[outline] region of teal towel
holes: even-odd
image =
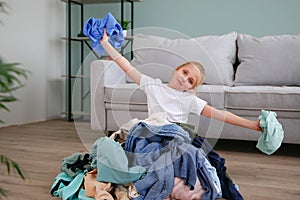
[[[262,133],[258,140],[256,147],[264,153],[270,155],[272,154],[280,147],[284,137],[284,131],[282,127],[282,126],[277,119],[277,115],[275,112],[271,111],[262,110],[260,115],[259,118],[260,122],[260,126],[262,129]]]
[[[136,181],[142,177],[146,172],[146,168],[139,166],[128,167],[128,160],[125,152],[120,144],[112,139],[107,137],[101,137],[94,143],[91,150],[90,155],[92,155],[93,159],[92,165],[97,165],[97,181],[104,182],[109,182],[117,184],[123,184],[130,183]]]
[[[59,197],[63,200],[91,200],[95,199],[93,198],[86,197],[85,190],[81,188],[84,180],[84,176],[88,172],[86,171],[78,173],[75,177],[70,177],[69,175],[64,172],[59,173],[56,177],[54,182],[51,188],[51,192],[52,196]]]

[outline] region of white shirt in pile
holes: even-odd
[[[207,102],[199,98],[194,94],[190,92],[185,92],[179,91],[169,87],[165,83],[164,85],[160,79],[154,79],[148,76],[143,74],[141,78],[140,85],[141,89],[145,91],[147,97],[148,109],[148,114],[149,116],[155,113],[160,112],[165,112],[167,115],[167,119],[171,122],[176,122],[187,123],[189,114],[192,113],[198,114],[199,116]]]

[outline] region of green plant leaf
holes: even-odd
[[[6,110],[8,113],[10,111],[9,108],[2,103],[0,101],[0,108]]]
[[[13,167],[20,177],[24,180],[25,180],[25,177],[19,166],[15,161],[11,161],[11,163]]]
[[[132,21],[130,20],[123,20],[123,23],[121,20],[117,19],[117,22],[122,26],[123,30],[127,30],[129,27],[129,23]]]
[[[10,175],[11,170],[10,169],[10,163],[8,158],[2,155],[1,156],[1,163],[5,165],[6,165],[6,167],[8,175]]]
[[[6,166],[6,169],[9,176],[11,172],[11,168],[15,171],[16,171],[19,176],[24,180],[25,180],[25,177],[23,173],[18,164],[14,161],[3,155],[0,155],[0,163]]]
[[[0,199],[4,199],[1,197],[7,197],[6,192],[5,190],[0,187]]]
[[[14,96],[12,92],[19,89],[25,85],[22,82],[22,78],[27,79],[28,79],[28,74],[30,74],[31,73],[27,70],[18,67],[19,63],[4,63],[0,58],[0,110],[3,109],[7,111],[10,111],[6,105],[4,104],[9,103],[19,100]],[[0,122],[1,123],[3,123],[3,121]]]
[[[5,96],[7,97],[2,97],[0,98],[0,102],[12,102],[17,101],[17,98],[13,96]]]

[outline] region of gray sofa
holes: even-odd
[[[285,35],[269,36],[258,38],[249,35],[232,32],[222,35],[211,35],[194,38],[182,38],[170,39],[159,36],[136,34],[133,41],[133,56],[132,64],[145,74],[159,78],[164,82],[168,81],[174,68],[180,64],[190,60],[197,60],[204,65],[206,72],[205,84],[195,89],[196,94],[205,100],[211,105],[219,109],[227,110],[240,116],[257,121],[262,109],[275,111],[285,131],[284,143],[300,143],[300,36]],[[133,118],[143,119],[147,118],[147,107],[145,94],[124,73],[113,61],[105,60],[96,60],[91,63],[91,125],[93,130],[101,130],[114,131]],[[217,138],[247,140],[257,140],[261,133],[195,115],[190,115],[189,123],[194,124],[198,130],[199,135],[211,138]]]

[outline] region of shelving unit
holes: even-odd
[[[68,33],[67,37],[62,38],[67,41],[67,60],[66,75],[61,76],[66,79],[67,84],[66,85],[67,92],[66,93],[66,111],[62,113],[65,114],[68,121],[74,121],[74,114],[78,115],[83,116],[89,115],[89,113],[83,112],[83,102],[89,93],[89,91],[86,93],[83,92],[84,85],[83,79],[85,78],[84,73],[84,69],[81,65],[81,69],[80,75],[76,75],[72,73],[72,47],[73,49],[72,43],[75,42],[80,43],[80,59],[82,64],[84,60],[84,45],[86,45],[92,52],[92,48],[87,37],[72,37],[72,5],[78,5],[80,9],[80,27],[83,27],[84,22],[83,15],[84,10],[83,8],[84,4],[91,4],[114,3],[121,3],[121,21],[124,21],[124,2],[130,3],[131,15],[131,26],[133,30],[134,24],[134,2],[140,2],[144,0],[63,0],[61,1],[67,3],[67,11],[68,19],[67,26]],[[72,111],[72,84],[73,86],[72,80],[77,79],[77,78],[81,79],[81,92],[80,96],[81,100],[81,109],[77,111]],[[128,45],[130,41],[133,41],[131,36],[125,38],[127,42],[124,45],[123,49]],[[97,59],[103,58],[94,51],[93,52]]]

